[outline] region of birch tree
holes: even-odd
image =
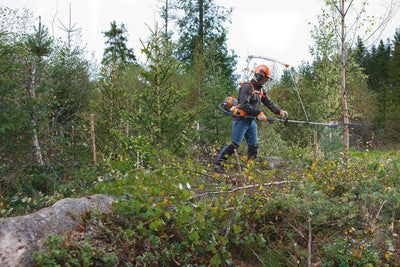
[[[40,83],[41,77],[41,71],[37,72],[37,66],[40,66],[44,57],[50,53],[51,49],[51,45],[52,41],[48,36],[48,30],[41,24],[41,20],[39,16],[39,23],[37,29],[35,26],[35,32],[27,37],[27,45],[29,50],[33,56],[31,59],[27,58],[26,61],[30,66],[30,76],[28,84],[28,88],[29,94],[32,104],[30,123],[33,133],[32,141],[35,152],[35,156],[37,164],[41,167],[44,165],[43,160],[41,147],[39,141],[37,127],[37,108],[35,104],[36,98],[36,82]]]
[[[367,24],[364,35],[368,39],[373,38],[374,34],[379,32],[380,29],[384,28],[393,14],[393,11],[397,8],[399,4],[393,0],[389,1],[386,12],[378,19],[380,19],[379,23],[375,27],[374,18],[365,14],[368,6],[368,2],[363,0],[362,1],[352,0],[328,0],[326,2],[327,6],[331,8],[334,20],[338,21],[336,30],[336,34],[339,36],[340,42],[340,52],[341,86],[343,117],[343,121],[345,125],[344,134],[344,159],[345,169],[349,168],[348,158],[349,146],[349,130],[348,121],[349,123],[348,96],[346,86],[346,69],[349,44],[355,42],[355,36],[358,36],[359,31],[363,30],[363,26]],[[350,23],[346,24],[348,20]]]

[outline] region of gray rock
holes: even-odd
[[[34,265],[33,253],[41,248],[48,235],[56,235],[65,232],[69,232],[73,230],[78,226],[81,217],[87,211],[92,210],[96,210],[102,213],[112,213],[112,204],[115,200],[113,197],[101,194],[96,195],[83,197],[78,199],[73,199],[69,198],[60,200],[50,207],[38,211],[38,212],[22,216],[0,219],[0,266],[4,267],[21,266],[30,266]]]
[[[266,162],[267,162],[267,169],[279,169],[283,167],[284,165],[284,160],[280,158],[264,157],[262,158],[258,158],[258,162],[262,165]]]

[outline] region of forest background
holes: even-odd
[[[237,55],[226,46],[227,31],[223,24],[228,22],[231,9],[215,5],[213,0],[179,1],[164,2],[160,11],[164,24],[149,26],[149,36],[143,41],[140,52],[127,47],[127,32],[122,22],[111,21],[109,29],[105,29],[106,46],[101,63],[98,68],[85,58],[85,49],[80,46],[79,33],[71,23],[63,27],[66,39],[53,39],[48,32],[48,27],[27,10],[15,10],[1,6],[0,53],[0,134],[0,210],[3,217],[25,214],[49,205],[60,198],[98,192],[113,194],[124,200],[117,207],[117,214],[128,221],[122,228],[130,242],[143,245],[121,252],[95,247],[90,239],[75,241],[74,247],[54,238],[50,243],[54,250],[68,251],[80,256],[62,258],[49,254],[38,254],[38,262],[72,262],[74,258],[95,262],[99,258],[112,264],[134,262],[152,264],[197,262],[202,264],[221,265],[244,261],[256,263],[294,264],[298,261],[331,266],[343,262],[350,264],[380,264],[400,261],[395,252],[399,245],[394,238],[398,223],[398,198],[396,191],[400,114],[400,33],[367,49],[361,37],[346,41],[346,85],[350,121],[360,123],[361,127],[351,127],[351,168],[343,168],[342,152],[343,144],[342,128],[313,127],[309,125],[260,124],[260,157],[279,157],[285,159],[285,170],[264,170],[248,165],[246,172],[235,175],[235,164],[226,178],[212,174],[216,153],[230,138],[231,120],[218,111],[217,106],[229,95],[235,94],[240,78],[235,74]],[[269,85],[269,94],[276,104],[288,109],[292,118],[302,118],[320,122],[343,121],[340,63],[340,39],[335,1],[328,2],[310,33],[315,42],[310,49],[314,59],[294,68],[285,69],[281,77]],[[318,138],[318,161],[313,161],[314,131]],[[285,181],[285,186],[266,189],[266,182]],[[96,152],[93,145],[90,115],[94,115]],[[80,248],[89,245],[94,253],[85,256]],[[177,39],[172,39],[172,22],[179,29]],[[357,19],[359,24],[374,23],[360,15]],[[136,60],[139,52],[147,58],[143,63]],[[336,237],[331,240],[322,237],[327,231]],[[257,190],[247,197],[246,186]],[[357,36],[356,28],[349,28],[350,35]],[[108,219],[88,217],[90,222]],[[187,237],[193,244],[181,244]],[[353,204],[342,210],[345,201]],[[390,203],[390,209],[382,209],[386,203]],[[218,191],[206,191],[214,188],[216,181]],[[330,232],[339,225],[340,231]],[[246,155],[242,147],[239,156]]]

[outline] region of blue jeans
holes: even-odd
[[[257,138],[257,125],[255,121],[256,120],[233,120],[232,127],[232,134],[231,141],[236,143],[236,144],[240,145],[243,139],[244,137],[248,146],[254,145],[258,143]]]
[[[232,127],[232,134],[231,139],[232,143],[224,147],[217,157],[217,162],[224,161],[222,160],[227,160],[227,156],[231,156],[234,152],[235,149],[237,149],[243,140],[244,137],[248,146],[248,154],[249,158],[257,158],[258,148],[257,125],[255,120],[233,120]]]

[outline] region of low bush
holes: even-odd
[[[92,251],[86,260],[93,266],[104,266],[105,261],[122,266],[136,265],[159,266],[195,265],[200,266],[247,266],[251,265],[282,266],[304,265],[329,266],[392,266],[400,263],[400,259],[396,252],[400,247],[397,238],[399,222],[399,195],[396,191],[396,178],[399,174],[397,164],[399,157],[398,153],[384,153],[372,156],[361,153],[353,155],[353,163],[348,171],[335,162],[320,162],[301,168],[294,166],[285,170],[266,170],[262,166],[247,164],[240,175],[233,166],[225,176],[219,176],[209,172],[210,168],[191,160],[184,162],[170,160],[168,165],[150,170],[129,170],[121,165],[121,171],[113,170],[114,178],[98,184],[94,192],[112,194],[120,199],[115,204],[115,213],[111,216],[89,215],[83,220],[79,229],[63,236],[61,241],[52,249],[75,255],[74,259],[82,258],[86,247],[90,244]],[[55,261],[63,266],[73,265],[72,259],[59,257],[41,252],[37,258],[38,264],[44,266],[49,261]]]

